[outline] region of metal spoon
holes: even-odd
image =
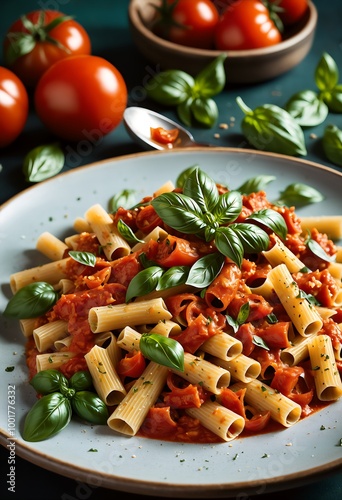
[[[129,135],[137,142],[146,149],[169,150],[175,147],[179,148],[180,147],[186,148],[200,146],[204,146],[213,147],[209,144],[205,144],[196,142],[191,133],[179,124],[164,116],[148,109],[140,107],[128,107],[125,111],[123,117],[124,124]],[[151,139],[151,128],[157,128],[161,127],[167,130],[176,128],[180,131],[176,142],[171,145],[159,143]]]

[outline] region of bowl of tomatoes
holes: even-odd
[[[223,52],[227,54],[225,65],[227,83],[236,84],[252,84],[274,78],[288,71],[300,63],[308,53],[312,45],[318,18],[317,11],[311,0],[270,0],[266,3],[261,0],[130,0],[128,11],[131,31],[133,40],[142,55],[155,66],[155,71],[170,69],[182,70],[194,76]]]

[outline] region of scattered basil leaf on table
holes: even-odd
[[[315,126],[323,123],[327,116],[329,111],[327,104],[320,98],[316,92],[310,90],[306,90],[297,93],[292,96],[285,106],[286,111],[293,117],[300,126],[307,127]]]
[[[48,145],[39,146],[33,149],[25,156],[23,164],[23,171],[26,181],[36,183],[52,177],[57,174],[63,169],[65,158],[63,151],[57,144],[52,144]]]
[[[338,126],[332,125],[328,125],[325,129],[322,141],[323,148],[326,156],[331,162],[339,166],[342,166],[342,130],[337,127]]]
[[[338,84],[339,76],[339,71],[336,63],[332,57],[328,53],[324,52],[317,65],[315,69],[315,82],[320,91],[324,91],[331,90]]]
[[[44,314],[55,304],[59,297],[59,293],[54,290],[53,286],[45,282],[34,282],[18,290],[8,303],[3,314],[6,316],[21,319],[35,318]]]
[[[241,97],[237,97],[236,101],[240,108],[245,114],[241,124],[242,131],[248,141],[257,149],[293,156],[307,154],[303,130],[293,117],[285,110],[273,104],[265,104],[252,110],[244,103]]]
[[[96,257],[93,253],[82,251],[69,251],[68,255],[72,258],[79,263],[90,267],[94,267],[96,263]]]
[[[143,333],[140,339],[139,347],[143,355],[150,360],[167,367],[173,369],[184,371],[184,350],[181,344],[174,339],[157,334],[153,334]]]
[[[216,121],[218,116],[218,109],[213,97],[222,91],[226,83],[226,79],[224,67],[224,62],[227,56],[225,54],[221,54],[204,68],[195,78],[183,71],[177,70],[167,70],[159,73],[152,78],[147,93],[149,97],[160,104],[168,106],[176,106],[178,116],[183,123],[190,126],[195,122],[207,127],[212,127]]]

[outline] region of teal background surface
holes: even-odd
[[[166,109],[146,99],[144,85],[145,77],[155,70],[148,61],[144,60],[132,42],[127,19],[128,0],[0,0],[0,41],[14,19],[27,12],[40,8],[53,8],[72,15],[87,29],[92,41],[93,54],[104,57],[117,67],[125,79],[129,92],[129,105],[146,106],[177,120],[174,109]],[[254,85],[229,86],[215,98],[221,113],[216,126],[209,130],[197,127],[190,129],[196,140],[228,147],[248,147],[240,129],[242,114],[234,101],[239,94],[249,107],[253,108],[265,103],[274,103],[282,107],[295,92],[306,89],[316,90],[314,79],[315,68],[323,52],[327,52],[334,58],[342,73],[342,0],[315,0],[318,13],[318,24],[312,49],[303,62],[287,73],[275,79]],[[1,499],[31,500],[69,500],[73,499],[92,500],[98,499],[107,500],[119,495],[121,499],[129,498],[136,499],[148,497],[92,487],[42,469],[17,457],[16,467],[17,487],[14,494],[7,491],[5,472],[8,452],[5,448],[0,448],[0,495]],[[22,135],[10,146],[0,151],[0,203],[4,202],[27,187],[22,171],[23,158],[32,148],[56,139],[44,127],[36,116],[31,105],[29,118]],[[100,160],[143,150],[131,140],[122,123],[93,147],[84,151],[75,144],[63,143],[67,153],[65,171]],[[315,482],[294,488],[290,483],[286,491],[249,496],[245,495],[238,500],[284,500],[290,497],[314,500],[333,500],[342,498],[341,470],[328,476],[317,476]],[[322,125],[304,130],[308,152],[306,159],[341,170],[327,160],[322,149],[321,138],[326,125],[333,124],[342,129],[342,115],[331,113]],[[219,122],[231,123],[231,117],[235,117],[235,126],[225,130],[219,128]],[[219,134],[220,138],[214,138],[214,134]]]

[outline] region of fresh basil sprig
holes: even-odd
[[[240,308],[237,316],[235,320],[231,315],[226,315],[226,318],[228,325],[232,327],[234,334],[238,331],[239,327],[247,321],[250,311],[250,305],[248,301],[247,300]]]
[[[291,115],[285,110],[273,104],[265,104],[258,107],[253,110],[246,106],[241,97],[237,97],[236,102],[245,115],[241,123],[241,129],[247,140],[257,149],[293,156],[307,154],[303,130]]]
[[[71,419],[73,410],[80,418],[95,424],[105,424],[108,417],[108,410],[105,404],[95,393],[88,390],[92,385],[91,377],[89,373],[83,371],[75,373],[69,380],[57,370],[52,369],[39,372],[31,379],[30,383],[42,397],[33,406],[26,416],[24,424],[23,435],[24,440],[33,442],[42,441],[55,435],[67,426]]]
[[[323,136],[322,144],[326,157],[333,163],[339,166],[342,166],[342,130],[337,127],[338,126],[333,125],[329,125],[325,128]]]
[[[167,367],[181,371],[184,371],[184,350],[181,344],[172,338],[161,336],[163,335],[152,333],[143,333],[140,339],[139,347],[143,355],[150,360]]]
[[[45,282],[34,282],[23,287],[11,298],[6,307],[3,314],[6,316],[19,319],[35,318],[44,314],[55,304],[59,297],[59,293],[54,290],[53,286]]]
[[[96,263],[96,257],[93,253],[82,251],[69,251],[68,255],[72,258],[79,263],[90,267],[94,267]]]
[[[211,98],[223,91],[226,81],[224,62],[227,56],[225,54],[221,54],[204,68],[195,78],[183,71],[177,70],[168,70],[158,73],[150,82],[148,93],[148,97],[161,104],[168,106],[176,106],[177,112],[180,119],[184,124],[190,126],[194,123],[199,123],[209,128],[213,126],[217,119],[218,115],[217,103]]]
[[[281,215],[275,211],[271,210],[255,212],[249,219],[247,223],[238,223],[232,224],[238,217],[241,212],[242,206],[241,194],[235,190],[220,196],[217,187],[213,180],[197,167],[191,170],[183,185],[183,193],[164,193],[153,199],[151,203],[159,217],[169,226],[176,230],[186,234],[194,234],[207,241],[214,241],[219,252],[240,266],[245,252],[254,253],[267,249],[269,242],[268,234],[257,225],[253,224],[253,219],[283,238],[287,231],[285,222]]]
[[[23,164],[23,171],[26,181],[35,183],[40,182],[57,174],[63,169],[65,158],[64,153],[58,144],[50,144],[48,145],[38,146],[33,149],[25,156]]]

